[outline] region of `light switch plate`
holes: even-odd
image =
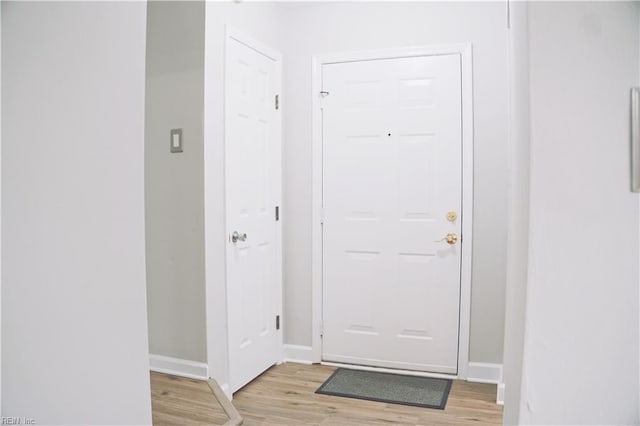
[[[183,152],[183,146],[182,129],[181,128],[177,129],[171,129],[170,134],[170,153],[176,153]]]

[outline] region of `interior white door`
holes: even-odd
[[[323,91],[328,92],[323,101],[323,360],[442,373],[457,373],[460,300],[462,174],[461,57],[457,54],[325,64],[322,69]]]
[[[230,37],[227,41],[225,94],[226,206],[228,238],[227,245],[227,290],[230,387],[233,393],[256,377],[279,360],[279,333],[276,326],[276,317],[280,305],[281,253],[280,229],[275,213],[280,197],[280,116],[275,104],[276,89],[279,85],[279,67],[274,55],[268,56],[243,42]]]

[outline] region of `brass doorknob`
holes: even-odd
[[[437,242],[447,241],[447,244],[452,245],[456,244],[458,240],[458,235],[455,233],[448,233],[445,237],[439,240],[434,241]]]

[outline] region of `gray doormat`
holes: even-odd
[[[353,398],[397,404],[439,409],[444,409],[447,401],[452,381],[447,379],[421,377],[339,368],[317,389],[316,393],[337,396]]]

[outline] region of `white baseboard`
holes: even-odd
[[[206,380],[209,378],[208,367],[206,363],[187,360],[153,354],[149,354],[149,358],[151,371],[163,373],[190,378],[202,380]]]
[[[500,384],[502,381],[502,372],[503,366],[501,364],[474,362],[469,362],[467,373],[467,380],[471,382],[483,383]]]
[[[229,401],[232,401],[233,397],[233,395],[230,390],[230,387],[228,383],[224,383],[224,384],[220,386],[220,388],[224,394],[225,394]]]
[[[286,362],[291,362],[305,364],[309,365],[313,363],[313,351],[311,346],[307,346],[295,345],[283,344],[284,360]]]
[[[504,405],[505,385],[504,383],[499,383],[497,387],[497,391],[496,402],[499,405]]]

